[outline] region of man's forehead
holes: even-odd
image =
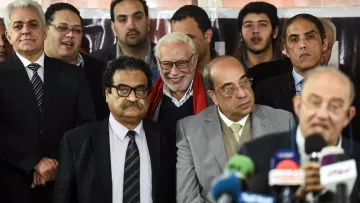
[[[293,21],[288,27],[286,31],[287,35],[287,36],[294,35],[304,35],[311,32],[312,31],[316,31],[312,33],[318,34],[319,31],[318,30],[314,24],[306,20],[300,19]]]
[[[244,18],[243,23],[250,22],[256,22],[263,21],[270,22],[270,20],[268,16],[264,13],[251,13],[247,14]]]
[[[141,2],[137,0],[126,0],[117,4],[114,9],[114,13],[117,15],[125,15],[129,16],[133,15],[137,13],[141,13],[145,15],[144,7],[143,6]]]
[[[25,19],[26,21],[35,20],[40,21],[40,17],[36,9],[31,7],[27,7],[23,8],[18,8],[14,10],[10,13],[10,20],[13,21],[21,19]],[[31,10],[33,12],[28,12]],[[26,15],[23,14],[26,12]],[[22,12],[21,14],[19,13]]]
[[[81,20],[79,16],[75,13],[69,10],[62,10],[54,13],[53,21],[57,21],[59,23],[65,23],[73,25],[80,25],[81,27]],[[68,14],[71,13],[71,16]],[[74,17],[76,18],[73,18]]]

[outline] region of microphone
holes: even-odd
[[[305,181],[305,175],[304,171],[300,169],[298,164],[299,156],[294,150],[290,149],[281,149],[276,152],[273,157],[271,161],[271,166],[272,168],[269,173],[269,185],[272,189],[273,193],[275,193],[278,202],[286,203],[290,203],[295,201],[295,195],[296,190],[300,185],[304,185]]]
[[[242,155],[235,155],[233,156],[232,156],[225,166],[224,171],[227,172],[234,172],[235,174],[238,178],[241,185],[241,187],[243,190],[247,190],[248,179],[253,175],[254,171],[254,165],[253,161],[249,157]]]
[[[310,161],[314,162],[318,162],[320,158],[320,151],[327,145],[325,141],[321,135],[319,134],[314,134],[307,137],[306,136],[305,143],[305,150],[306,154],[310,155]]]
[[[264,195],[255,193],[247,192],[242,192],[240,196],[239,203],[276,203],[276,199],[273,197],[268,195]]]
[[[237,177],[234,172],[225,172],[214,180],[212,184],[211,191],[211,193],[213,197],[217,202],[218,203],[237,203],[238,199],[240,198],[241,186]]]
[[[335,155],[340,154],[344,154],[344,150],[342,148],[334,146],[327,146],[322,149],[320,153],[320,165],[323,166],[328,165],[334,163],[334,161],[333,160]]]

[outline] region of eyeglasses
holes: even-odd
[[[228,96],[232,96],[237,94],[240,88],[244,90],[246,89],[250,89],[252,84],[253,78],[249,77],[248,76],[245,80],[238,85],[233,85],[224,87],[221,92],[225,95]]]
[[[128,97],[131,93],[131,91],[134,91],[136,97],[140,99],[145,99],[150,91],[147,87],[142,85],[134,87],[129,86],[127,85],[121,84],[117,86],[110,86],[108,87],[115,88],[116,88],[118,96],[121,97]]]
[[[48,25],[50,26],[54,26],[57,31],[62,34],[65,35],[71,31],[74,35],[74,36],[78,37],[82,35],[82,29],[80,28],[70,28],[64,25],[57,25],[49,23]]]
[[[193,54],[193,56],[192,54],[188,60],[180,60],[175,62],[165,61],[160,61],[160,59],[158,58],[161,68],[165,70],[171,70],[174,64],[175,64],[175,66],[179,69],[183,69],[187,68],[187,66],[189,62],[191,59],[195,54]]]
[[[345,111],[344,104],[345,103],[335,100],[330,100],[326,105],[325,103],[327,111],[335,115],[338,115],[344,112]],[[308,109],[314,110],[318,110],[322,107],[324,102],[323,103],[322,99],[307,99],[309,100],[305,102],[302,98],[301,101]]]

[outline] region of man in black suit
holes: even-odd
[[[48,28],[47,37],[44,44],[44,49],[47,56],[58,59],[66,63],[73,64],[84,69],[85,75],[89,84],[95,106],[96,113],[96,117],[98,121],[102,120],[108,116],[109,112],[108,107],[106,104],[102,86],[102,73],[106,66],[106,64],[89,56],[79,53],[83,34],[83,28],[82,19],[78,10],[70,4],[66,3],[55,3],[50,6],[45,13],[45,17]]]
[[[151,202],[158,203],[162,202],[166,203],[175,201],[175,195],[169,187],[175,183],[170,183],[169,175],[175,175],[170,171],[173,167],[169,167],[169,145],[174,143],[168,143],[166,136],[168,136],[159,125],[151,121],[143,120],[149,107],[149,101],[148,94],[151,88],[151,72],[144,60],[123,56],[110,62],[104,74],[104,83],[106,99],[110,110],[110,117],[100,122],[83,126],[73,130],[65,134],[62,141],[59,163],[55,185],[54,202],[59,203],[77,202],[75,203],[113,203]]]
[[[351,120],[355,115],[355,108],[352,104],[355,95],[353,85],[351,81],[347,76],[336,69],[330,68],[317,68],[306,76],[301,95],[293,98],[294,110],[299,119],[299,125],[293,132],[281,133],[266,136],[250,142],[246,144],[241,148],[240,152],[250,157],[255,162],[255,175],[259,177],[263,177],[262,181],[258,181],[258,183],[263,182],[260,191],[254,191],[268,194],[269,190],[267,178],[270,167],[270,159],[277,150],[282,149],[292,149],[297,151],[300,156],[300,164],[306,175],[305,185],[297,190],[296,197],[300,200],[305,200],[308,193],[321,191],[325,188],[320,183],[319,171],[320,164],[316,162],[309,162],[309,156],[305,152],[305,139],[309,136],[316,133],[322,135],[328,146],[333,146],[342,147],[346,153],[357,162],[358,175],[360,171],[360,146],[356,143],[341,136],[341,132],[344,127],[348,125]],[[351,197],[351,202],[358,202],[359,185],[357,183]]]
[[[302,81],[307,71],[312,69],[319,65],[321,60],[322,54],[327,48],[327,42],[324,27],[318,18],[309,14],[298,14],[288,20],[283,36],[286,51],[289,58],[290,58],[293,69],[287,73],[268,79],[257,84],[255,94],[256,103],[270,106],[274,108],[282,109],[293,112],[292,105],[292,100],[293,96],[300,94],[301,91]]]
[[[13,46],[16,53],[4,62],[0,63],[0,181],[0,202],[25,203],[32,202],[37,203],[50,202],[52,191],[52,181],[56,174],[58,150],[62,134],[75,127],[93,121],[95,117],[94,112],[94,107],[86,80],[82,70],[45,55],[43,49],[44,40],[46,37],[45,20],[42,8],[36,1],[28,0],[18,0],[9,4],[5,10],[6,37]]]

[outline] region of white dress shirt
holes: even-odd
[[[193,80],[192,80],[186,92],[183,97],[179,100],[178,101],[175,97],[171,96],[171,94],[169,89],[164,83],[163,88],[163,93],[171,99],[174,104],[178,107],[179,107],[185,103],[193,94]]]
[[[243,136],[242,135],[242,131],[243,133],[244,126],[246,122],[249,117],[249,114],[244,117],[237,122],[234,122],[229,119],[223,114],[219,108],[218,106],[218,110],[220,118],[224,121],[226,125],[230,128],[230,127],[233,123],[237,123],[241,125],[241,127],[239,131],[239,137]]]
[[[124,126],[114,119],[114,117],[110,113],[109,122],[109,140],[110,148],[111,164],[112,186],[112,203],[123,203],[123,190],[124,168],[125,162],[126,152],[130,138],[126,135],[129,130]],[[143,126],[143,121],[133,130],[136,132],[135,141],[137,145],[139,151],[140,159],[140,203],[152,203],[152,174],[150,156]]]
[[[38,74],[43,82],[44,84],[44,58],[45,54],[44,53],[33,63],[36,63],[40,65],[41,66],[37,71]],[[16,53],[16,55],[17,55],[24,66],[27,73],[29,77],[30,80],[30,82],[33,76],[33,71],[30,69],[26,67],[32,63],[27,59],[20,55],[21,54]]]

